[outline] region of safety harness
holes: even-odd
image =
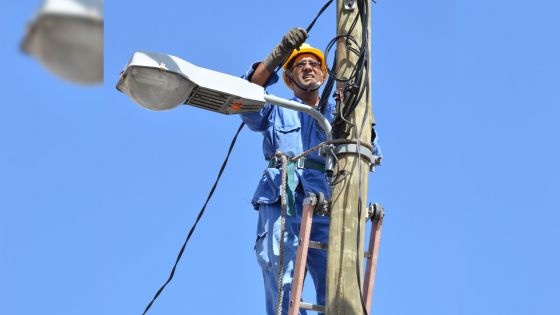
[[[287,214],[290,216],[296,216],[295,191],[295,173],[297,169],[314,169],[324,173],[325,168],[323,163],[318,162],[308,159],[304,157],[299,158],[294,160],[288,159],[287,163],[286,172],[287,177],[286,182],[287,187],[286,192]],[[281,154],[272,157],[268,162],[268,168],[275,168],[282,169],[282,159]]]

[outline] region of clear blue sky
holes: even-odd
[[[108,1],[105,5],[105,85],[92,88],[77,86],[59,80],[17,49],[26,25],[41,1],[3,2],[0,6],[1,58],[5,63],[1,87],[3,96],[0,129],[0,315],[110,315],[139,314],[167,276],[178,251],[215,178],[240,119],[186,107],[162,113],[143,110],[114,88],[120,71],[135,50],[167,52],[204,67],[236,75],[242,74],[251,62],[263,58],[291,26],[307,26],[324,1]],[[391,315],[494,315],[559,314],[560,274],[559,138],[560,97],[558,93],[560,51],[558,14],[560,6],[556,1],[409,1],[379,0],[373,11],[373,100],[385,163],[370,179],[369,198],[385,205],[386,211],[372,314]],[[264,166],[259,135],[244,129],[214,197],[188,248],[174,280],[153,307],[150,314],[264,314],[261,274],[253,253],[257,215],[249,202]],[[334,9],[330,8],[311,32],[309,42],[322,49],[335,34]],[[279,84],[271,92],[287,98],[289,91]]]

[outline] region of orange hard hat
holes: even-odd
[[[326,60],[321,50],[314,48],[307,43],[303,43],[299,49],[294,49],[293,51],[286,61],[283,66],[283,79],[286,85],[290,87],[290,81],[286,75],[286,71],[293,60],[298,56],[302,54],[311,54],[317,57],[321,63],[321,68],[323,73],[323,77],[326,78],[327,76],[327,69]]]

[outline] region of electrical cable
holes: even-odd
[[[358,1],[358,8],[361,13],[362,23],[362,40],[365,45],[364,53],[360,56],[364,58],[361,60],[363,69],[366,70],[364,75],[366,84],[361,86],[363,87],[362,91],[358,93],[357,100],[362,99],[364,92],[366,95],[366,99],[370,100],[370,88],[368,83],[370,79],[369,74],[369,63],[370,59],[368,46],[369,40],[369,32],[368,27],[370,16],[369,8],[366,2]],[[362,201],[361,197],[362,193],[361,158],[361,153],[358,149],[359,171],[359,177],[358,188],[359,192],[358,213],[359,220],[361,220],[362,212]],[[365,315],[369,315],[369,311],[366,306],[362,292],[362,287],[361,278],[359,274],[359,265],[357,262],[357,280],[360,293],[360,299],[363,311]],[[360,226],[358,223],[358,229],[357,233],[358,239],[358,245],[359,247],[361,234],[360,230]],[[367,116],[365,114],[361,125],[364,126],[366,122],[365,120]],[[358,128],[358,138],[361,139],[361,128]],[[357,258],[361,260],[361,257]]]
[[[360,225],[362,214],[362,171],[361,154],[361,150],[357,150],[358,152],[358,208],[358,216],[357,239],[357,252],[359,253],[361,233],[361,225]],[[360,294],[360,300],[363,311],[365,315],[369,315],[369,310],[367,309],[363,294],[359,267],[359,263],[356,264],[356,270],[358,287]],[[361,136],[361,128],[357,128],[358,145],[361,146],[360,142]],[[367,115],[363,115],[363,118],[361,126],[365,126]],[[366,87],[366,98],[369,99],[370,93],[369,87]],[[365,74],[366,78],[366,82],[369,82],[369,71],[366,71]],[[358,254],[357,258],[357,263],[361,259],[361,256]]]
[[[339,39],[345,38],[347,49],[358,56],[357,61],[348,78],[339,78],[336,72],[336,57],[335,59],[335,63],[332,68],[327,67],[329,70],[330,77],[328,78],[339,82],[350,83],[354,86],[358,86],[358,89],[363,88],[362,81],[362,74],[366,66],[368,58],[368,51],[369,33],[367,27],[369,20],[369,13],[365,1],[357,1],[358,13],[354,19],[347,33],[339,35],[331,40],[327,46],[325,53],[325,56],[329,54],[330,50]],[[352,97],[352,93],[351,92],[346,102],[347,106],[345,106],[343,115],[338,117],[338,120],[343,120],[342,122],[337,122],[335,118],[334,126],[345,123],[344,122],[343,116],[349,116],[353,111],[359,102],[359,98]],[[357,24],[359,18],[362,22],[362,44],[358,45],[357,41],[351,34]],[[327,99],[332,90],[332,84],[326,86],[321,98],[322,98],[322,102],[320,105],[320,109],[324,108]],[[354,49],[351,44],[359,47],[359,50]]]
[[[239,134],[245,124],[243,121],[238,128],[238,129],[230,144],[227,154],[223,162],[219,171],[216,179],[208,195],[206,200],[197,217],[195,222],[189,231],[187,237],[182,246],[179,252],[175,262],[167,280],[159,289],[154,296],[147,306],[142,314],[145,315],[162,292],[169,283],[170,283],[174,276],[177,266],[179,262],[182,257],[187,245],[197,225],[202,217],[209,202],[215,190],[223,172],[226,166]]]
[[[366,69],[365,73],[366,83],[369,82],[369,69],[367,68],[369,59],[368,43],[369,39],[368,25],[369,21],[369,13],[365,2],[359,1],[357,2],[358,10],[362,23],[362,40],[363,54],[361,53],[357,63],[361,69],[360,74],[358,77],[360,90],[357,95],[355,104],[351,110],[352,113],[358,104],[365,91],[366,96],[369,100],[369,84],[362,85],[361,82],[362,77],[361,72]],[[362,173],[361,150],[358,150],[358,207],[357,243],[356,272],[356,276],[362,309],[365,315],[368,315],[369,311],[367,310],[362,292],[362,287],[360,269],[360,263],[361,257],[359,254],[361,240],[361,224],[360,226],[362,215]],[[361,127],[360,127],[356,128],[358,141],[358,145],[361,146],[360,142],[361,136]],[[361,126],[365,124],[365,119],[368,115],[364,115]]]
[[[314,19],[313,20],[309,25],[306,30],[307,33],[309,33],[312,28],[317,20],[333,1],[334,0],[329,0],[321,9]]]
[[[348,121],[345,117],[349,117],[353,113],[365,94],[369,100],[370,90],[368,84],[362,84],[365,76],[365,82],[369,82],[369,32],[368,28],[370,12],[369,13],[367,0],[356,1],[358,11],[346,34],[339,34],[328,43],[324,53],[327,58],[331,49],[339,40],[344,39],[348,51],[358,56],[357,60],[349,75],[345,78],[339,77],[337,70],[337,53],[335,50],[335,58],[332,68],[327,66],[329,77],[320,99],[319,110],[323,113],[335,82],[339,82],[346,83],[346,87],[340,96],[343,101],[339,102],[342,108],[337,108],[336,114],[333,124],[333,134],[335,138],[344,138],[348,136],[349,129],[357,126]],[[362,207],[362,176],[361,153],[358,149],[358,219],[356,251],[357,255],[356,260],[356,276],[362,309],[365,315],[369,314],[364,301],[360,272],[360,260],[363,258],[359,257],[361,237],[361,228],[360,224],[363,210]],[[359,19],[361,22],[361,45],[358,44],[356,39],[351,35],[357,24]],[[358,146],[360,142],[361,127],[357,127]],[[366,121],[362,121],[363,126]],[[359,49],[354,48],[353,45]]]
[[[328,7],[333,1],[334,0],[328,0],[330,1],[326,2],[312,21],[308,26],[305,31],[309,34],[315,23],[322,14]],[[289,57],[289,55],[281,64],[277,66],[277,68],[273,71],[276,73],[280,70],[285,63]]]

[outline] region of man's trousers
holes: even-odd
[[[259,218],[257,226],[257,237],[255,245],[257,260],[262,270],[264,282],[267,315],[277,315],[278,287],[278,279],[281,232],[281,205],[279,201],[273,204],[259,204]],[[296,202],[297,216],[286,216],[284,240],[283,265],[284,267],[282,281],[283,292],[282,315],[288,314],[291,286],[298,243],[304,193],[296,190]],[[314,283],[316,291],[316,304],[325,305],[327,251],[309,248],[307,259],[307,270]],[[329,218],[314,215],[313,220],[310,240],[323,243],[328,243]],[[303,309],[299,314],[308,314]]]

